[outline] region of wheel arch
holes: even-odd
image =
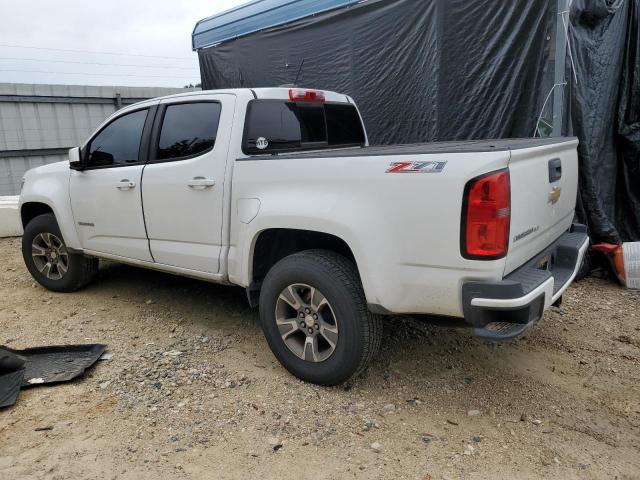
[[[60,174],[55,171],[51,173],[51,178],[40,178],[36,175],[29,177],[20,196],[19,209],[23,229],[32,220],[39,215],[49,213],[54,215],[65,241],[67,247],[78,250],[82,248],[76,230],[71,205],[68,178],[65,185],[64,180],[57,178]]]
[[[33,201],[29,202],[26,202],[21,205],[20,213],[23,230],[27,225],[28,223],[36,217],[40,215],[51,213],[55,216],[55,214],[51,206],[42,202],[38,202]]]
[[[360,274],[358,262],[350,245],[341,237],[330,233],[313,230],[286,228],[270,228],[257,232],[253,240],[248,261],[248,276],[249,280],[248,293],[250,304],[253,306],[257,304],[257,300],[263,280],[270,268],[282,259],[292,254],[307,250],[320,249],[334,252],[343,256],[355,265],[356,271]]]

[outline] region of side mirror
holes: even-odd
[[[84,170],[84,162],[83,162],[81,149],[78,147],[74,147],[69,150],[69,163],[71,169],[80,171]]]

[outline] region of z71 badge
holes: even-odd
[[[423,161],[421,162],[394,162],[390,164],[390,168],[386,169],[386,173],[441,173],[446,165],[447,161]]]

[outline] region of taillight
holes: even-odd
[[[507,253],[509,242],[510,216],[510,179],[508,170],[504,169],[475,178],[468,182],[465,188],[463,203],[461,239],[461,250],[464,257],[470,259],[496,259],[504,257]]]
[[[325,95],[323,91],[300,89],[289,89],[289,97],[291,101],[306,102],[325,102]]]

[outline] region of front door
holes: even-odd
[[[222,219],[225,169],[235,105],[235,96],[227,94],[213,94],[177,103],[172,99],[160,103],[156,123],[151,141],[149,162],[144,170],[142,191],[145,219],[151,252],[156,263],[212,274],[219,272],[219,259],[222,247]]]
[[[83,249],[134,259],[152,261],[145,230],[141,198],[141,183],[144,158],[143,132],[150,129],[153,115],[149,114],[149,107],[123,114],[110,122],[97,133],[84,148],[85,167],[83,171],[72,170],[70,180],[70,195],[74,219]]]

